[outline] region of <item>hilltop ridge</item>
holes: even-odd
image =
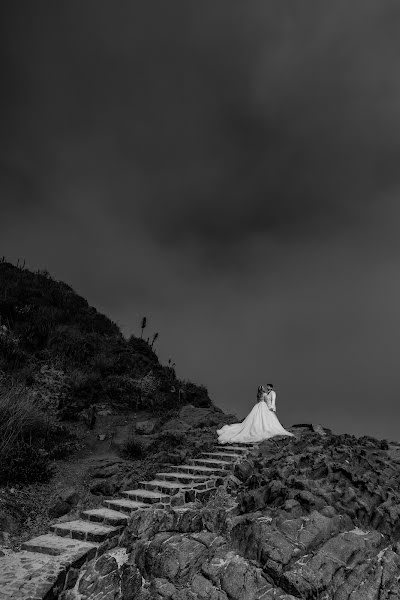
[[[188,403],[197,406],[212,406],[206,387],[178,379],[173,366],[161,364],[152,343],[132,334],[128,339],[123,336],[117,324],[91,306],[66,283],[54,280],[47,271],[33,272],[23,267],[13,265],[3,260],[0,264],[0,372],[3,382],[10,378],[29,386],[46,379],[49,396],[57,394],[60,409],[64,418],[72,418],[92,404],[108,403],[112,405],[148,409],[154,408],[163,411]]]

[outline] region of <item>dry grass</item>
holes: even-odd
[[[0,461],[5,461],[15,454],[16,449],[22,443],[30,443],[36,436],[45,434],[49,424],[49,419],[35,404],[33,400],[22,385],[18,385],[5,390],[0,395]]]
[[[37,404],[27,389],[20,385],[16,385],[0,390],[0,483],[20,483],[47,481],[51,475],[51,466],[50,462],[51,452],[55,450],[63,450],[63,433],[52,414],[44,411]]]

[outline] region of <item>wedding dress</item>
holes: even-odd
[[[293,434],[283,428],[278,419],[274,411],[267,406],[271,404],[271,400],[265,392],[257,404],[253,408],[243,422],[224,426],[217,431],[219,444],[230,443],[246,443],[259,442],[272,437],[279,435],[293,436]],[[273,408],[275,403],[273,397]]]

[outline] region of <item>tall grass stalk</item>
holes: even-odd
[[[43,434],[47,429],[48,426],[46,414],[36,406],[33,400],[22,385],[16,385],[12,387],[4,390],[0,395],[0,460],[7,460],[8,457],[13,455],[17,446],[22,442],[32,441],[32,438]]]

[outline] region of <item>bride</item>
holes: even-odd
[[[217,431],[218,437],[219,444],[232,443],[245,443],[258,442],[279,435],[293,436],[293,434],[283,428],[276,415],[275,401],[276,397],[272,384],[267,384],[267,392],[263,386],[258,386],[257,397],[257,402],[243,422],[230,425],[226,425]]]

